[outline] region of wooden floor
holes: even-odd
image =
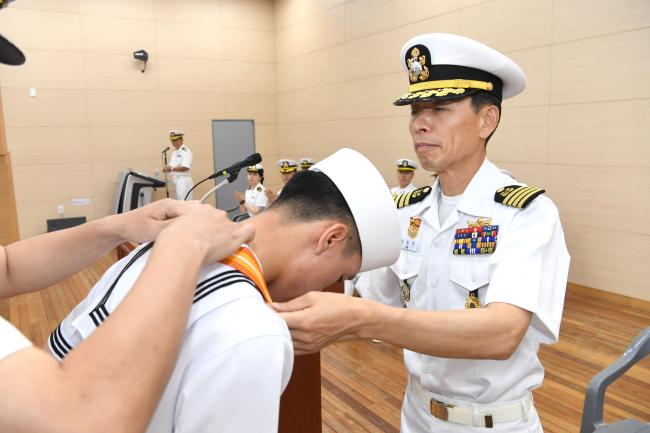
[[[544,383],[533,395],[546,433],[578,433],[585,389],[588,382],[595,374],[620,356],[632,339],[644,328],[650,326],[650,309],[646,303],[608,294],[604,300],[599,296],[589,296],[589,289],[570,285],[566,300],[560,340],[557,345],[541,347],[540,356],[547,373]],[[406,379],[401,350],[389,344],[355,341],[332,345],[322,352],[323,433],[398,432],[401,402]],[[38,346],[44,345],[50,332],[114,261],[114,256],[107,256],[89,268],[61,283],[38,293],[20,296],[0,303],[0,314],[12,321]],[[605,416],[606,422],[633,417],[650,423],[650,356],[608,388]]]

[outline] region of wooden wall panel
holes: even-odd
[[[629,0],[622,2],[612,2],[608,0],[591,0],[586,8],[584,1],[574,0],[569,1],[557,1],[553,3],[553,42],[559,42],[587,38],[604,34],[622,32],[647,27],[650,20],[650,3],[644,0]]]
[[[496,161],[507,161],[537,163],[546,163],[549,126],[548,106],[534,106],[530,107],[514,107],[504,110],[501,122],[487,146],[488,157]]]
[[[0,245],[5,245],[17,241],[19,237],[18,228],[18,222],[16,208],[15,195],[13,185],[12,170],[10,153],[0,150],[0,203],[3,203],[0,207]]]
[[[158,54],[156,43],[156,30],[155,23],[149,19],[139,19],[101,15],[91,15],[81,14],[81,38],[83,50],[87,52],[121,54],[126,58],[129,58],[128,54],[139,49],[145,49],[152,55]],[[81,5],[86,5],[87,1],[83,1]]]
[[[186,23],[202,25],[218,26],[220,27],[224,25],[223,17],[223,2],[219,0],[184,0],[180,2],[173,0],[155,0],[155,20],[160,21]]]
[[[546,45],[551,42],[552,15],[552,1],[524,0],[495,0],[462,9],[462,31],[464,35],[496,48],[503,52],[524,49]]]
[[[154,174],[161,166],[160,151],[169,144],[166,131],[173,128],[185,130],[187,143],[195,155],[195,181],[212,173],[211,120],[222,118],[253,118],[263,127],[261,145],[267,155],[277,160],[275,101],[274,5],[271,0],[220,1],[216,0],[119,0],[111,3],[95,0],[71,0],[59,2],[60,9],[42,0],[25,0],[3,11],[0,17],[3,33],[24,50],[28,60],[22,68],[0,67],[0,82],[5,96],[4,107],[11,149],[17,148],[14,173],[22,237],[45,232],[45,219],[57,216],[56,206],[65,205],[66,215],[82,212],[90,219],[111,213],[117,176],[120,170],[129,168]],[[150,56],[145,73],[141,72],[143,63],[132,58],[132,51],[146,49]],[[73,207],[72,198],[89,198],[91,206]],[[28,95],[32,86],[37,92],[36,98]],[[231,42],[224,48],[224,36]]]
[[[650,38],[650,27],[644,29],[608,35],[555,45],[553,49],[552,64],[551,103],[556,104],[629,99],[650,98],[650,82],[646,79],[650,68],[650,46],[647,42]],[[612,81],[613,70],[602,67],[604,58],[607,64],[615,65],[615,77],[626,77],[621,80]]]
[[[283,29],[279,29],[276,33],[276,60],[280,61],[292,59],[300,55],[326,48],[342,43],[344,40],[344,9],[342,6],[327,10],[315,16],[311,19],[297,22],[289,27]]]
[[[222,0],[222,11],[224,23],[226,23],[226,27],[231,28],[268,31],[273,32],[275,28],[274,11],[274,2],[270,2],[265,0]]]
[[[603,166],[625,166],[650,167],[650,147],[647,142],[650,137],[647,129],[650,116],[650,99],[633,99],[635,100],[601,102],[559,105],[550,107],[549,163],[584,165],[592,167],[596,172]]]
[[[90,136],[88,126],[45,126],[41,127],[6,127],[6,136],[12,147],[12,159],[14,167],[37,164],[69,164],[86,163],[91,161],[91,150],[88,146]]]
[[[650,168],[624,167],[607,166],[598,168],[582,165],[548,165],[548,188],[557,192],[555,201],[562,211],[565,223],[585,226],[598,230],[608,230],[619,228],[635,233],[650,235],[650,227],[647,223],[647,216],[650,212]]]

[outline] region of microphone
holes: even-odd
[[[224,169],[218,171],[207,178],[209,179],[213,179],[220,176],[225,175],[223,176],[233,173],[238,173],[242,168],[254,165],[259,163],[263,160],[259,153],[253,153],[243,160],[235,163]]]
[[[167,153],[170,149],[171,148],[167,147],[160,153],[164,154]]]

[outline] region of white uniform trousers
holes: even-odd
[[[172,175],[172,183],[174,184],[175,190],[176,200],[184,200],[187,194],[194,184],[190,175]],[[192,194],[190,194],[186,200],[192,200]]]
[[[409,382],[406,390],[402,408],[400,433],[507,433],[543,433],[540,421],[534,406],[531,406],[527,413],[527,417],[521,419],[517,421],[502,423],[495,423],[492,428],[468,426],[447,421],[441,420],[432,415],[429,408],[418,396]],[[448,401],[448,399],[438,398],[442,401]]]

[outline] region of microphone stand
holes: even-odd
[[[164,151],[162,154],[163,166],[163,170],[165,182],[165,186],[166,196],[168,198],[170,197],[169,193],[168,184],[168,175],[165,169],[168,164],[167,157],[167,151]]]

